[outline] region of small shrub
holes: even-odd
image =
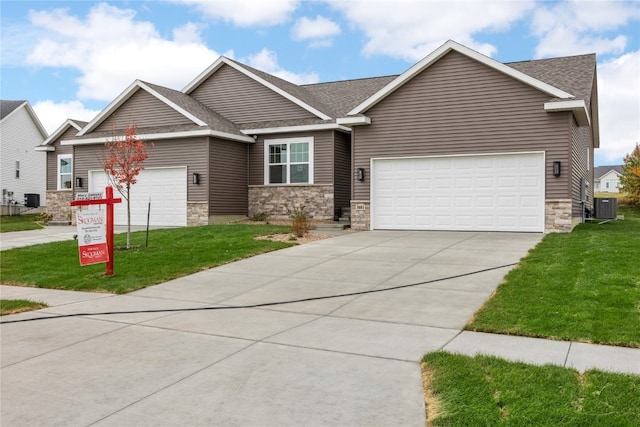
[[[292,220],[292,227],[291,231],[294,236],[298,237],[302,237],[307,234],[310,228],[310,222],[304,205],[300,205],[298,208],[294,207],[293,210],[288,210],[289,216]]]
[[[39,222],[46,224],[53,219],[53,215],[46,212],[42,212],[41,214],[34,219],[34,221]]]
[[[260,222],[267,221],[269,214],[266,212],[260,212],[254,215],[249,218],[251,221]]]

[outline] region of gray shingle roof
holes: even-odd
[[[622,165],[614,165],[610,166],[598,166],[594,168],[594,178],[597,179],[601,178],[603,176],[609,172],[613,170],[621,174],[622,174]]]
[[[596,71],[596,54],[582,55],[554,58],[507,63],[505,65],[515,69],[546,83],[572,94],[578,99],[584,100],[589,108],[592,89]]]
[[[26,100],[0,100],[0,120],[4,119],[7,116],[20,106],[26,102]]]
[[[348,112],[382,88],[398,76],[384,76],[377,77],[331,82],[312,84],[302,86],[310,93],[332,108],[338,115],[333,117],[344,117]]]

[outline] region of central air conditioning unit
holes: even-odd
[[[617,198],[594,198],[594,208],[595,210],[594,215],[596,219],[617,219]]]

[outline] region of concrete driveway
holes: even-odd
[[[2,287],[2,298],[10,298],[17,294],[50,302],[50,309],[7,317],[3,321],[79,313],[84,315],[1,325],[2,365],[1,425],[142,426],[172,425],[207,426],[424,426],[425,414],[419,362],[423,354],[443,347],[452,340],[512,267],[504,267],[456,278],[374,293],[356,293],[430,281],[515,263],[543,238],[540,234],[448,232],[376,232],[352,233],[251,258],[124,295],[95,294]],[[353,294],[348,296],[253,308],[229,308],[334,295]],[[116,311],[128,312],[121,314],[96,314]]]

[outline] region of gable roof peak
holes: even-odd
[[[362,113],[382,100],[399,88],[418,74],[434,64],[451,51],[455,51],[492,68],[497,71],[507,75],[550,95],[551,97],[566,100],[570,100],[576,98],[572,94],[537,79],[527,74],[500,62],[452,40],[448,40],[439,47],[399,76],[394,80],[374,95],[350,111],[348,115],[354,115]]]

